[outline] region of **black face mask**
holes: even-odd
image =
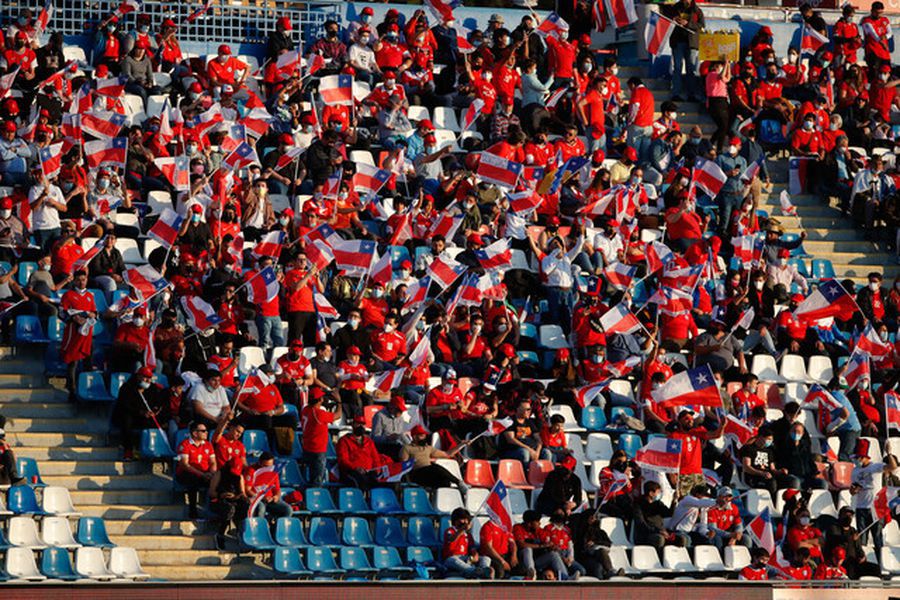
[[[843,517],[839,519],[839,524],[843,527],[848,527],[851,525],[852,521],[852,517]]]
[[[334,30],[330,30],[327,32],[327,36],[330,38],[336,38],[338,34],[338,32]]]
[[[360,437],[365,435],[366,430],[364,426],[354,426],[352,432],[354,436]]]

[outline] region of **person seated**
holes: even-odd
[[[292,507],[282,500],[279,472],[275,467],[275,460],[274,455],[268,452],[263,452],[256,463],[248,467],[244,473],[246,484],[247,495],[250,500],[250,507],[255,509],[251,516],[265,517],[273,528],[279,518],[288,517],[293,514]]]
[[[569,513],[579,506],[582,500],[582,484],[578,475],[574,473],[578,460],[572,456],[568,456],[558,462],[554,470],[549,473],[546,478],[535,503],[535,508],[544,515],[550,516],[557,510],[561,509]]]
[[[457,507],[451,514],[451,526],[445,531],[441,554],[442,564],[449,574],[462,576],[467,579],[493,579],[493,571],[490,565],[490,558],[479,554],[477,545],[471,533],[472,521],[472,516],[465,508]]]
[[[216,549],[224,552],[226,540],[225,535],[230,524],[233,524],[236,531],[240,531],[243,523],[247,516],[249,505],[245,481],[243,474],[245,466],[242,460],[234,457],[224,462],[222,468],[215,472],[209,484],[209,490],[210,508],[218,517],[217,529],[214,538]]]
[[[738,580],[747,581],[754,581],[774,579],[778,572],[774,567],[769,566],[770,554],[765,548],[756,547],[751,550],[751,563],[740,570]]]
[[[740,453],[740,457],[746,483],[752,487],[766,489],[774,497],[779,488],[792,488],[799,489],[800,485],[798,478],[790,474],[780,465],[776,465],[775,459],[774,436],[771,427],[764,424],[758,431],[755,437],[742,446]]]
[[[662,490],[660,484],[654,481],[646,481],[644,485],[644,493],[638,499],[634,506],[635,543],[652,546],[658,550],[669,544],[685,547],[690,545],[690,538],[683,533],[669,530],[666,525],[667,521],[673,514],[672,508],[662,503]]]
[[[822,548],[824,541],[822,531],[812,525],[810,511],[806,508],[802,508],[796,514],[796,518],[793,526],[789,527],[785,540],[786,554],[804,563],[811,558],[819,561],[823,561]]]
[[[550,543],[542,539],[541,516],[539,512],[532,510],[526,510],[522,516],[522,522],[513,526],[513,536],[519,552],[519,560],[525,573],[525,579],[533,579],[537,578],[559,580],[567,570],[566,566],[558,552],[553,549]]]
[[[6,433],[4,429],[6,422],[5,416],[0,415],[0,485],[16,485],[24,482],[26,479],[18,474],[16,458],[11,446],[6,441]]]
[[[696,485],[690,490],[690,494],[681,499],[675,507],[672,514],[667,523],[668,528],[681,535],[688,545],[708,544],[711,538],[708,534],[708,510],[716,506],[717,502],[708,497],[707,487],[703,485]]]
[[[120,428],[125,461],[133,460],[135,447],[140,444],[141,434],[144,429],[157,429],[164,434],[163,424],[167,424],[170,417],[170,406],[161,386],[152,382],[154,371],[148,367],[142,367],[120,387],[118,397],[114,408],[112,420]]]
[[[430,434],[422,425],[415,425],[410,431],[411,443],[402,446],[399,452],[399,458],[401,462],[413,460],[415,464],[407,477],[410,482],[431,489],[456,486],[464,493],[469,487],[443,466],[433,463],[438,459],[457,459],[457,454],[464,448],[465,444],[458,445],[448,453],[436,448],[429,443]]]
[[[281,455],[290,455],[292,451],[294,436],[298,423],[298,418],[296,413],[287,410],[277,386],[272,382],[274,378],[272,368],[268,365],[264,365],[259,368],[258,378],[263,387],[251,393],[238,394],[236,401],[237,418],[244,427],[250,429],[259,429],[265,431],[270,440],[270,446],[277,449]]]
[[[750,538],[744,535],[744,528],[738,507],[732,501],[734,496],[730,487],[723,486],[718,489],[716,497],[716,505],[707,511],[708,529],[708,536],[721,552],[725,546],[733,546],[737,544],[749,546]]]
[[[523,571],[519,563],[516,543],[511,531],[506,531],[494,522],[489,520],[482,527],[479,533],[480,544],[479,549],[480,554],[490,560],[490,566],[493,571],[494,579],[507,579],[512,573],[519,573]]]
[[[177,450],[178,459],[175,476],[176,482],[185,488],[188,500],[188,512],[190,520],[196,520],[198,516],[197,506],[200,491],[208,489],[210,481],[217,470],[217,463],[214,449],[207,439],[208,431],[206,424],[197,420],[191,424],[189,437],[182,441]]]
[[[342,483],[367,490],[379,484],[375,469],[390,462],[387,457],[379,453],[372,438],[366,434],[366,425],[364,417],[358,416],[352,419],[352,431],[339,439],[336,448],[340,478]]]

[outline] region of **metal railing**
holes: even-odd
[[[337,18],[343,13],[341,0],[317,0],[310,2],[290,2],[263,0],[253,3],[242,4],[225,0],[214,0],[209,11],[192,22],[186,24],[185,19],[202,5],[201,1],[186,2],[182,0],[163,2],[156,0],[143,0],[143,12],[151,16],[153,31],[158,31],[159,25],[167,17],[179,24],[178,37],[181,42],[242,44],[264,43],[269,32],[274,30],[277,19],[285,15],[291,19],[295,31],[305,43],[320,36],[324,21]],[[65,36],[93,35],[101,22],[121,5],[121,0],[57,0],[48,31],[59,31]],[[2,17],[6,20],[16,19],[19,7],[31,8],[36,18],[41,2],[32,2],[0,0]],[[131,30],[137,13],[132,12],[120,18],[120,29]]]

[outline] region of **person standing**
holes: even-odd
[[[329,433],[328,429],[330,424],[340,419],[341,415],[341,404],[337,402],[334,413],[323,408],[322,403],[326,394],[320,387],[313,387],[309,394],[309,404],[301,411],[301,420],[303,459],[308,469],[308,480],[310,485],[318,487],[324,484],[326,480],[326,463]]]
[[[92,355],[93,327],[97,315],[97,311],[93,294],[87,290],[87,273],[83,269],[75,272],[74,287],[63,295],[60,305],[60,316],[66,323],[60,350],[60,358],[67,366],[66,388],[69,392],[69,399],[74,401],[77,383],[76,378],[79,362],[85,370],[89,370]]]
[[[706,83],[707,109],[717,128],[711,137],[711,141],[715,145],[717,152],[721,152],[729,133],[730,121],[730,107],[728,93],[728,84],[731,78],[731,74],[724,61],[716,61],[711,64],[706,77]]]
[[[698,93],[697,76],[699,53],[699,31],[705,28],[705,19],[702,11],[694,0],[681,0],[668,7],[664,7],[663,16],[667,17],[674,21],[678,26],[673,29],[669,42],[672,51],[673,69],[672,89],[673,93],[672,100],[676,102],[682,101],[682,93],[686,91],[688,102],[696,102]]]
[[[852,471],[850,492],[852,497],[852,506],[855,511],[857,525],[860,531],[866,530],[871,525],[872,536],[877,550],[883,545],[882,532],[882,525],[880,521],[872,525],[873,521],[878,518],[874,515],[874,509],[876,485],[876,478],[880,479],[883,474],[892,472],[896,467],[896,459],[889,455],[887,462],[873,462],[869,454],[870,448],[870,441],[866,439],[858,439],[852,457],[856,465]],[[860,540],[863,545],[868,545],[868,533],[860,534]]]

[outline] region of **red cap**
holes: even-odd
[[[769,26],[764,26],[760,28],[759,33],[761,33],[767,35],[772,35],[772,31]]]
[[[137,308],[133,311],[134,316],[146,316],[147,312],[145,307],[142,306]]]
[[[352,423],[355,425],[359,424],[364,425],[366,425],[366,420],[364,416],[360,415],[353,417]]]
[[[12,209],[13,205],[13,201],[11,197],[8,196],[0,199],[0,208],[5,210]]]
[[[833,54],[829,51],[826,51],[822,54],[821,59],[824,60],[830,60],[833,58]]]
[[[574,471],[577,465],[577,459],[570,455],[562,459],[556,463],[560,466],[564,467],[570,471]]]
[[[7,98],[2,104],[6,111],[11,115],[19,115],[19,106],[17,102],[14,98]]]
[[[134,48],[142,49],[146,50],[150,48],[149,40],[145,38],[140,38],[135,41]]]
[[[309,395],[311,399],[315,400],[319,400],[325,396],[325,391],[321,388],[317,386],[313,386],[309,391]]]
[[[635,148],[631,147],[627,147],[623,153],[623,157],[633,162],[637,161],[637,152]]]
[[[579,43],[585,45],[590,45],[591,41],[590,35],[585,33],[579,36]]]
[[[41,109],[39,112],[39,117],[48,118],[50,118],[50,114],[48,110],[46,109]]]
[[[311,113],[307,113],[301,117],[301,123],[305,125],[307,124],[312,125],[316,124],[316,120],[315,118]]]
[[[342,69],[342,73],[351,75],[355,75],[356,73],[355,69],[351,66],[348,64]]]
[[[399,32],[399,27],[396,23],[392,23],[387,27],[387,31],[392,32]],[[390,16],[390,12],[397,12],[392,9],[390,10],[392,11],[388,11],[388,16]]]
[[[386,16],[388,18],[395,18],[399,17],[399,12],[395,9],[392,8],[387,11]]]
[[[361,352],[358,346],[350,346],[347,351],[347,355],[350,355],[361,356]]]
[[[361,14],[364,15],[368,15],[373,16],[374,14],[374,10],[370,7],[368,6],[362,9]]]
[[[189,91],[195,93],[201,93],[203,92],[203,88],[201,84],[197,81],[195,81],[189,86]]]
[[[99,178],[102,177],[108,177],[110,176],[110,172],[109,170],[105,168],[100,168],[102,169],[99,169],[97,177]]]
[[[555,215],[551,215],[547,220],[547,225],[550,226],[559,226],[560,224],[560,220],[559,216]]]
[[[285,133],[286,134],[282,134],[279,138],[279,142],[282,144],[292,145],[294,143],[294,139],[292,135]]]
[[[853,456],[858,457],[868,457],[870,448],[870,441],[865,439],[860,438],[857,441]]]
[[[593,153],[592,158],[592,162],[597,163],[602,163],[606,158],[604,150],[598,150]]]
[[[832,551],[832,558],[835,560],[846,560],[846,549],[842,546],[835,546]]]
[[[739,137],[735,136],[730,139],[730,145],[740,146],[741,145],[741,141]]]
[[[880,70],[882,72],[889,73],[891,72],[891,68],[890,65],[885,64],[884,66],[883,64]]]
[[[560,361],[564,361],[568,360],[570,356],[570,352],[568,348],[559,348],[556,353],[556,359]]]
[[[17,128],[16,123],[13,121],[6,121],[4,124],[4,131],[9,132],[16,132]]]
[[[467,238],[468,242],[473,244],[484,245],[482,237],[477,233],[471,233]]]
[[[291,341],[290,346],[292,348],[296,347],[303,348],[303,343],[301,339],[295,339]]]
[[[154,374],[154,370],[146,366],[141,368],[137,371],[137,375],[141,377],[152,378]]]
[[[94,73],[96,78],[106,78],[109,73],[108,66],[102,63],[97,66]]]
[[[411,261],[407,260],[403,260],[400,266],[402,270],[403,269],[411,269],[412,265]]]
[[[218,54],[231,55],[232,51],[229,45],[225,44],[223,44],[218,47]]]
[[[516,351],[512,344],[508,343],[503,343],[498,349],[501,354],[510,359],[516,357]]]
[[[403,395],[396,394],[391,397],[389,404],[393,407],[401,411],[407,411],[407,406]]]
[[[292,31],[293,27],[291,22],[289,18],[285,16],[281,16],[277,21],[277,25],[279,25],[286,31]]]
[[[426,131],[434,131],[435,128],[431,120],[425,119],[420,120],[417,125],[419,129],[423,129]]]
[[[782,249],[779,249],[777,257],[780,258],[787,258],[791,255],[789,250],[785,248],[780,248]]]
[[[789,501],[800,493],[800,490],[796,489],[786,489],[783,494],[783,501]]]
[[[197,203],[196,203],[191,206],[191,208],[192,212],[197,213],[201,213],[203,212],[203,208],[201,204]]]
[[[802,294],[798,293],[797,294],[793,294],[790,299],[793,302],[802,303],[805,298]]]
[[[168,27],[177,28],[177,24],[171,19],[167,18],[162,22],[161,27]]]
[[[610,219],[606,222],[610,227],[617,228],[621,225],[620,224],[616,219]]]
[[[281,215],[293,218],[295,215],[295,213],[292,208],[288,207],[282,211]]]
[[[410,431],[411,436],[428,435],[428,432],[421,424],[414,426]]]
[[[424,142],[427,144],[435,144],[437,143],[435,134],[427,134],[424,138]]]
[[[17,40],[27,40],[28,37],[26,33],[22,31],[18,31],[15,36],[16,41]]]

